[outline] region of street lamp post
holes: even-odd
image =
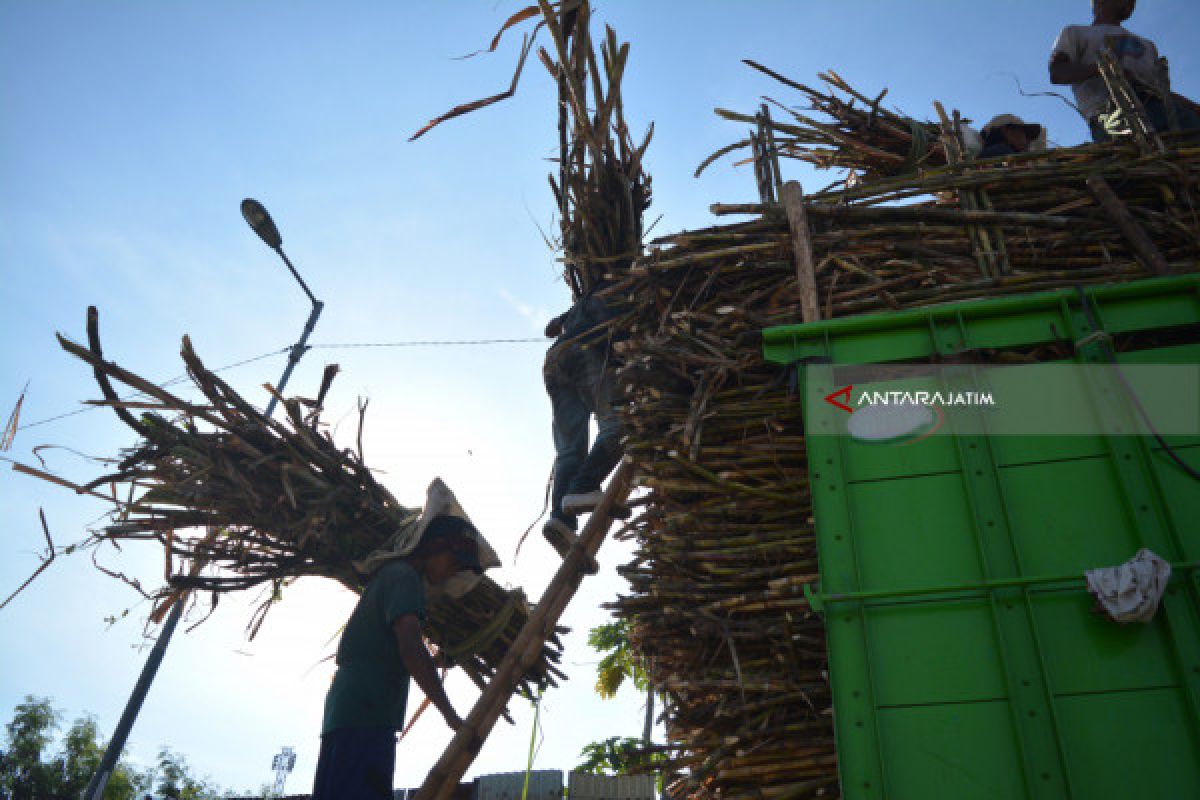
[[[187,597],[185,593],[177,599],[151,651],[98,767],[83,795],[83,800],[99,800],[115,768],[163,658],[167,647],[182,615]],[[296,365],[307,349],[307,341],[323,308],[323,303],[317,300],[282,249],[282,238],[270,215],[262,204],[250,197],[241,202],[241,211],[247,222],[259,237],[280,256],[311,302],[312,308],[299,340],[290,350],[288,362],[276,388],[278,395],[282,393]],[[265,410],[265,415],[270,418],[277,404],[277,397],[272,396]]]
[[[285,254],[282,248],[282,237],[266,209],[257,201],[251,198],[245,198],[241,204],[241,211],[248,224],[262,240],[278,254],[310,300],[312,308],[300,338],[290,351],[288,362],[276,389],[278,394],[282,394],[284,388],[296,364],[307,349],[307,341],[323,309],[323,303],[317,300]],[[265,414],[270,418],[277,404],[277,397],[273,396],[266,407]]]

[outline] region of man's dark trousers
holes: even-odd
[[[564,495],[596,491],[621,457],[620,424],[613,405],[615,398],[615,376],[604,345],[589,347],[569,344],[552,348],[547,356],[544,372],[545,385],[551,401],[553,416],[553,439],[556,451],[552,495],[552,515],[575,528],[575,517],[561,512]],[[598,430],[597,438],[589,451],[589,417],[595,414]]]
[[[389,727],[338,728],[323,735],[314,783],[313,800],[390,800],[393,796],[393,780],[397,739],[395,730]]]

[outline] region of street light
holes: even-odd
[[[99,800],[115,767],[161,663],[168,645],[182,615],[187,597],[186,592],[177,599],[147,660],[99,765],[83,795],[83,800]],[[274,222],[263,205],[250,197],[241,202],[241,211],[248,224],[265,243],[278,253],[311,302],[312,308],[299,340],[290,350],[288,362],[275,390],[281,394],[296,364],[307,349],[307,341],[323,308],[323,303],[315,298],[282,249],[282,238]],[[277,404],[277,397],[273,395],[265,410],[265,414],[269,419]]]
[[[241,204],[241,212],[247,223],[264,242],[279,255],[312,304],[312,309],[299,340],[290,350],[288,363],[276,389],[277,394],[281,394],[296,364],[307,349],[307,341],[323,308],[323,303],[317,300],[282,249],[282,237],[269,213],[263,205],[253,198],[245,198]],[[271,416],[277,404],[277,396],[272,396],[265,410],[266,417]]]
[[[253,198],[245,198],[241,204],[241,212],[249,225],[266,244],[273,249],[280,250],[282,245],[282,237],[272,219],[263,205]]]

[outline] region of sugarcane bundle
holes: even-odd
[[[443,122],[512,97],[539,32],[545,29],[551,38],[551,50],[541,46],[536,54],[557,85],[559,149],[558,174],[548,176],[559,214],[559,238],[551,244],[563,252],[564,279],[576,299],[603,284],[610,273],[624,273],[641,251],[644,213],[651,201],[651,180],[642,163],[654,131],[651,124],[639,144],[634,141],[625,117],[621,86],[629,54],[629,44],[619,42],[614,31],[607,27],[598,52],[591,34],[591,6],[587,0],[565,0],[556,4],[542,0],[513,14],[496,35],[487,51],[495,49],[505,31],[529,20],[537,20],[532,32],[525,37],[510,88],[505,92],[454,107],[426,124],[411,139],[416,139]]]
[[[285,420],[268,418],[204,365],[185,335],[181,353],[188,375],[204,399],[198,403],[184,399],[103,358],[95,309],[89,309],[87,348],[59,335],[62,348],[91,365],[105,402],[140,437],[136,445],[123,451],[114,470],[79,488],[85,492],[107,489],[116,507],[108,524],[94,532],[86,544],[152,542],[163,548],[166,584],[148,593],[134,578],[126,581],[157,603],[156,619],[186,592],[208,593],[214,605],[221,594],[262,586],[272,589],[247,626],[252,637],[284,586],[305,575],[330,578],[359,593],[369,577],[370,559],[388,546],[398,529],[420,517],[420,510],[404,508],[374,476],[362,457],[361,416],[357,449],[340,448],[320,420],[320,409],[337,368],[328,366],[316,399],[282,398]],[[530,614],[520,590],[506,591],[485,575],[465,595],[455,598],[444,592],[431,595],[425,634],[477,683],[485,683]],[[530,694],[564,676],[557,667],[562,645],[555,635],[524,677],[523,691]],[[150,397],[148,402],[121,401],[113,387],[114,380]]]
[[[641,252],[644,213],[651,201],[650,178],[643,168],[643,159],[654,129],[651,124],[641,144],[633,143],[625,118],[620,86],[629,52],[629,43],[619,43],[611,27],[601,44],[598,64],[590,35],[590,4],[581,2],[572,19],[565,18],[561,27],[552,16],[545,16],[559,55],[557,63],[543,56],[543,62],[557,80],[559,93],[560,174],[549,178],[560,213],[560,224],[565,266],[564,277],[576,298],[604,284],[606,275],[625,272]]]
[[[764,125],[770,129],[777,156],[805,161],[823,169],[839,168],[849,170],[856,180],[872,180],[913,173],[921,169],[947,164],[947,159],[938,124],[913,118],[882,106],[888,89],[871,98],[859,92],[833,70],[817,75],[829,88],[825,92],[794,81],[747,58],[743,63],[800,92],[805,103],[801,110],[769,98],[764,98],[788,120],[774,119],[767,113],[749,114],[718,108],[716,114],[726,120]],[[696,171],[696,176],[720,157],[753,146],[750,138],[722,148],[704,161]]]

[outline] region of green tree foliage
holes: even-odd
[[[220,796],[220,791],[208,781],[194,777],[184,756],[166,747],[162,747],[159,752],[157,764],[147,775],[146,783],[153,786],[154,793],[170,800],[211,800]]]
[[[92,775],[99,764],[104,752],[95,719],[89,715],[76,720],[64,737],[62,756],[60,760],[63,775],[64,793],[76,797],[85,790]]]
[[[646,753],[641,739],[616,736],[586,745],[581,752],[584,761],[574,768],[575,772],[616,775],[650,771],[663,757],[658,753]]]
[[[618,620],[592,628],[589,632],[588,645],[601,653],[602,657],[597,666],[596,692],[603,698],[608,699],[613,698],[626,679],[630,680],[638,690],[644,692],[649,687],[645,669],[632,651],[630,640],[631,623],[627,620]]]
[[[87,787],[103,756],[105,745],[94,717],[85,715],[75,720],[62,738],[57,752],[50,752],[61,725],[62,713],[54,708],[51,699],[29,695],[14,710],[13,717],[6,727],[5,749],[0,755],[0,796],[18,800],[55,800],[80,797]],[[149,791],[176,800],[209,800],[220,796],[218,790],[206,781],[193,777],[185,758],[163,747],[155,767],[141,774],[122,758],[107,782],[103,796],[104,800],[136,800]]]
[[[53,739],[60,722],[60,714],[53,708],[49,698],[38,698],[28,694],[23,701],[15,707],[13,717],[6,727],[6,750],[0,763],[0,791],[12,796],[13,800],[27,800],[47,796],[55,788],[53,771],[50,765],[43,762],[43,755]]]
[[[625,774],[633,771],[644,772],[663,759],[660,754],[647,752],[653,720],[653,696],[644,664],[633,651],[630,640],[632,625],[629,620],[616,620],[590,629],[588,639],[588,644],[602,655],[597,667],[596,691],[602,698],[612,699],[627,679],[638,690],[647,694],[647,705],[642,739],[616,736],[586,745],[581,752],[582,762],[574,771],[601,774]]]
[[[61,752],[54,765],[61,782],[60,795],[67,797],[79,797],[85,791],[103,756],[106,744],[101,738],[96,720],[92,715],[85,715],[75,721],[65,735]],[[127,800],[137,797],[145,779],[123,761],[119,761],[105,787],[104,800]]]

